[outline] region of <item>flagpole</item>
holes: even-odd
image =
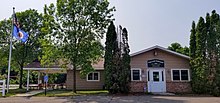
[[[13,10],[12,21],[12,28],[10,38],[10,48],[9,53],[8,66],[8,71],[7,84],[7,94],[9,91],[9,84],[10,82],[9,83],[10,79],[10,69],[11,65],[9,64],[11,64],[11,60],[12,48],[12,42],[13,28],[14,16],[15,12],[14,9],[15,9],[13,6]]]

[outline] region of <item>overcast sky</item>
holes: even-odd
[[[110,0],[110,6],[116,6],[116,11],[114,14],[115,21],[115,25],[121,25],[127,28],[129,35],[129,43],[132,53],[155,45],[159,45],[165,47],[169,46],[171,43],[176,42],[180,43],[183,46],[189,46],[189,36],[192,22],[194,19],[197,23],[199,17],[201,16],[205,17],[206,13],[210,12],[215,9],[220,15],[220,0]],[[0,7],[1,11],[0,12],[0,20],[7,18],[12,15],[12,7],[16,7],[16,11],[23,11],[29,9],[29,8],[36,9],[40,12],[43,12],[43,8],[44,4],[55,3],[56,0],[5,0],[1,2]]]

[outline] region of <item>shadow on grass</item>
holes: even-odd
[[[104,90],[98,90],[84,91],[77,91],[77,93],[73,93],[73,91],[69,90],[50,90],[46,92],[46,97],[64,97],[73,96],[88,95],[107,95],[108,93],[108,91]],[[41,93],[40,93],[34,96],[45,96],[45,92]]]
[[[6,90],[5,93],[6,94],[5,97],[13,96],[20,93],[26,93],[26,89],[10,89],[8,93],[7,92]],[[0,95],[1,98],[3,96],[1,95]]]

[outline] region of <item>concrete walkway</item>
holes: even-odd
[[[28,93],[17,94],[14,96],[19,97],[28,97],[41,93],[45,91],[43,90],[33,90],[35,91],[26,92]]]

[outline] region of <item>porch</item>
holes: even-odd
[[[44,88],[53,89],[58,89],[65,88],[65,83],[58,83],[60,84],[55,83],[51,83],[45,82],[43,77],[45,76],[49,76],[47,75],[57,73],[62,74],[66,74],[66,70],[57,65],[53,65],[49,67],[43,67],[38,60],[36,60],[34,61],[23,68],[23,70],[27,71],[27,79],[26,88],[28,92],[30,88],[31,89],[46,89]],[[37,84],[30,84],[30,76],[32,72],[32,71],[36,71],[37,73]],[[48,79],[50,79],[49,77]]]

